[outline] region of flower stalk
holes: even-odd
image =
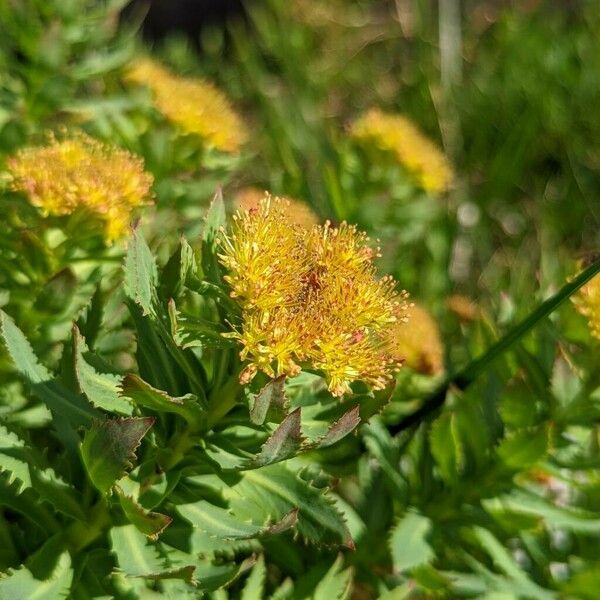
[[[444,379],[437,389],[427,398],[419,409],[398,423],[390,426],[390,432],[396,434],[419,425],[423,421],[432,417],[441,409],[444,403],[449,389],[465,390],[482,374],[490,367],[492,363],[531,330],[541,321],[552,313],[564,302],[595,276],[600,272],[600,260],[597,260],[564,286],[555,294],[543,302],[526,318],[508,332],[479,357],[473,360],[462,369]]]

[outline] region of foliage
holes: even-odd
[[[594,260],[597,163],[598,15],[594,2],[505,8],[486,2],[464,2],[458,69],[447,43],[452,16],[423,0],[400,2],[295,0],[248,3],[247,20],[202,30],[198,53],[182,38],[171,37],[153,49],[141,47],[133,24],[118,21],[123,1],[0,2],[0,450],[0,598],[226,598],[258,599],[594,598],[600,566],[600,385],[594,293],[600,262]],[[366,378],[372,363],[332,392],[326,369],[307,352],[293,352],[296,363],[274,371],[276,351],[248,377],[243,328],[259,312],[258,330],[285,310],[284,324],[292,323],[309,292],[317,298],[328,270],[337,303],[311,310],[322,329],[313,332],[305,309],[300,338],[315,348],[336,318],[341,331],[334,358],[348,368],[350,350],[370,332],[357,326],[363,305],[345,287],[368,275],[361,298],[376,293],[372,258],[417,302],[412,326],[376,309],[369,320],[389,329],[397,360],[406,360],[390,386]],[[286,197],[289,214],[260,240],[239,227],[262,215],[255,189]],[[103,150],[93,160],[116,153],[132,169],[81,167],[58,142],[71,136]],[[15,179],[15,157],[31,156],[49,143],[43,177],[49,211],[31,189],[37,173],[27,161]],[[133,194],[111,234],[104,210]],[[243,266],[222,244],[244,237]],[[348,273],[338,266],[367,257],[368,269]],[[367,240],[343,219],[367,232],[379,250],[365,251]],[[235,295],[254,276],[256,297]],[[328,236],[344,238],[332,262]],[[378,126],[356,135],[361,117]],[[141,202],[153,177],[152,201]]]

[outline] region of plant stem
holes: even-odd
[[[168,472],[184,459],[188,451],[193,447],[195,443],[192,436],[198,433],[198,431],[188,426],[185,430],[178,434],[177,433],[176,441],[171,448],[171,452],[166,460],[160,464],[161,467],[164,472]]]
[[[211,393],[208,402],[208,412],[205,425],[206,429],[210,429],[233,408],[237,400],[239,391],[241,390],[237,374],[234,374],[224,385]],[[177,436],[175,442],[172,446],[172,450],[168,459],[161,465],[164,471],[168,471],[178,464],[185,457],[187,452],[193,447],[195,443],[193,437],[199,433],[199,428],[188,427]]]
[[[232,409],[237,400],[241,387],[236,372],[221,388],[210,394],[209,402],[209,406],[207,418],[207,428],[210,429]]]
[[[493,362],[541,321],[548,316],[581,287],[600,272],[600,260],[597,260],[571,281],[566,284],[555,294],[539,305],[531,314],[518,324],[479,357],[471,361],[466,367],[452,375],[448,376],[424,402],[421,407],[398,423],[389,427],[391,433],[395,434],[417,425],[434,413],[443,406],[448,391],[451,387],[463,390],[473,383]]]
[[[107,506],[106,500],[102,498],[93,506],[90,512],[89,520],[85,523],[77,521],[70,526],[65,533],[65,538],[72,549],[73,553],[77,553],[95,541],[110,523],[110,518]]]

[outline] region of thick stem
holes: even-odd
[[[197,430],[188,426],[185,430],[178,434],[175,443],[172,445],[171,450],[164,462],[161,462],[161,467],[164,472],[168,472],[180,462],[184,459],[187,453],[194,445],[193,435],[198,433]]]
[[[424,402],[420,408],[397,424],[389,426],[390,432],[395,434],[417,425],[434,413],[443,406],[449,388],[465,389],[472,383],[500,356],[541,321],[548,316],[581,287],[600,272],[600,259],[588,267],[570,282],[566,284],[554,295],[539,305],[537,309],[494,344],[482,355],[472,361],[464,368],[458,372],[446,378],[434,392]]]
[[[229,379],[223,386],[213,391],[208,398],[208,412],[205,425],[208,431],[231,410],[236,404],[241,387],[236,374]],[[195,444],[193,437],[199,433],[198,428],[188,427],[177,435],[174,443],[171,447],[171,451],[168,457],[161,466],[165,472],[171,469],[184,459],[187,453]]]
[[[210,394],[207,421],[207,428],[210,429],[230,411],[235,405],[237,401],[239,393],[242,389],[236,374],[229,379],[222,387]]]
[[[111,522],[107,504],[105,499],[101,498],[98,502],[90,511],[88,522],[83,523],[78,521],[72,524],[65,532],[65,537],[74,554],[82,550],[91,544],[101,535]]]

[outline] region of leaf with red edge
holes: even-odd
[[[322,448],[330,446],[338,442],[355,429],[361,423],[359,404],[345,413],[335,422],[332,425],[326,433],[314,443],[313,447],[318,448]]]
[[[156,420],[152,417],[132,417],[120,419],[109,419],[102,421],[95,421],[90,429],[86,431],[81,447],[81,454],[84,465],[90,479],[94,485],[101,493],[106,494],[117,480],[125,474],[126,470],[132,468],[135,457],[135,451],[140,444],[141,440]]]
[[[115,489],[124,513],[130,522],[141,532],[152,540],[156,540],[162,531],[172,522],[172,518],[166,515],[160,513],[147,510],[142,506],[131,496],[127,494],[117,485]]]
[[[289,459],[297,454],[301,447],[303,439],[301,429],[301,409],[297,408],[288,415],[275,430],[263,445],[259,454],[252,460],[252,467],[259,467]]]
[[[285,393],[284,385],[285,383],[285,374],[268,382],[254,397],[253,403],[250,410],[250,418],[252,422],[257,425],[263,424],[266,420],[279,421],[288,413],[288,402]]]

